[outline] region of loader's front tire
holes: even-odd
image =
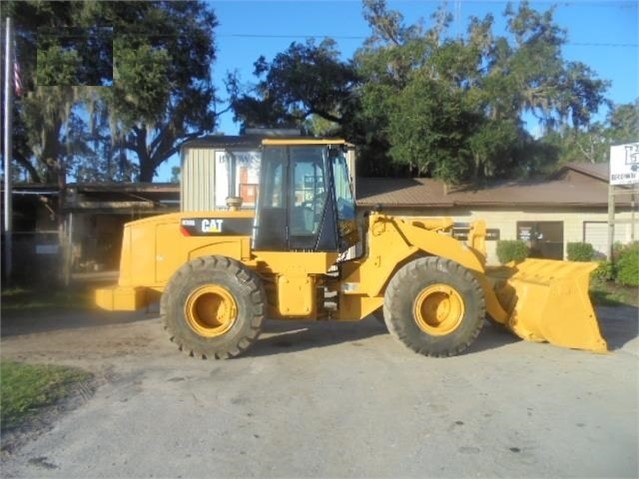
[[[237,261],[221,256],[211,256],[198,258],[182,266],[171,278],[161,298],[160,314],[173,342],[177,343],[179,348],[194,357],[224,359],[238,356],[251,346],[259,336],[266,309],[264,290],[257,275]]]
[[[485,302],[481,286],[470,271],[453,261],[437,257],[426,257],[417,259],[401,267],[390,281],[385,294],[384,307],[384,318],[390,333],[415,352],[429,356],[440,357],[452,356],[460,353],[469,347],[478,335],[484,323],[485,311]]]

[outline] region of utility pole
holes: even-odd
[[[13,33],[12,18],[6,17],[5,46],[4,105],[4,248],[5,278],[9,284],[12,279],[12,196],[12,173],[11,169],[12,147],[13,103],[14,69],[13,38]]]

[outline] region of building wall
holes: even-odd
[[[182,211],[206,211],[214,209],[215,193],[214,189],[215,183],[215,149],[209,148],[184,148],[182,152],[182,158],[180,190],[180,203]]]
[[[487,228],[499,230],[499,240],[512,240],[517,239],[517,222],[563,222],[563,259],[567,258],[567,242],[583,242],[588,240],[593,243],[592,224],[604,225],[606,231],[605,242],[601,245],[601,235],[597,236],[600,244],[594,246],[604,256],[606,252],[608,212],[603,210],[566,209],[562,211],[552,212],[542,208],[518,209],[474,208],[470,209],[462,208],[395,208],[387,207],[383,211],[398,216],[451,217],[455,222],[466,223],[480,219],[486,220]],[[615,242],[626,244],[632,241],[632,225],[628,224],[615,225]],[[496,252],[497,241],[486,241],[488,264],[499,264]],[[631,220],[631,214],[628,210],[615,214],[615,220]],[[635,224],[634,239],[639,241],[639,215],[635,214]],[[586,237],[587,230],[590,236]]]

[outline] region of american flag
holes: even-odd
[[[14,87],[15,95],[18,96],[22,95],[23,91],[23,87],[19,63],[15,60],[14,61]]]

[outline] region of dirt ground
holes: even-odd
[[[186,357],[170,343],[155,310],[132,313],[81,312],[2,316],[1,358],[76,366],[94,373],[94,380],[80,387],[72,399],[20,433],[3,437],[2,476],[7,477],[182,477],[383,476],[580,476],[637,477],[638,311],[635,307],[598,308],[601,329],[612,353],[599,355],[522,342],[496,327],[487,326],[468,353],[455,358],[435,360],[413,354],[390,337],[383,326],[371,318],[358,323],[267,322],[263,335],[245,357],[228,361],[202,361]],[[156,467],[167,454],[180,456],[179,466]],[[272,435],[272,444],[255,449],[259,437]],[[244,454],[250,449],[257,465],[247,465]],[[190,458],[208,453],[208,466]],[[282,460],[296,448],[302,456]],[[328,462],[317,459],[319,445]],[[387,459],[381,462],[371,459],[371,453]],[[260,412],[264,417],[257,423],[251,419]],[[470,435],[457,437],[463,426]],[[416,447],[436,438],[432,446]],[[400,462],[407,453],[412,459],[407,463]],[[397,430],[396,423],[411,424]],[[539,408],[542,419],[533,420]]]

